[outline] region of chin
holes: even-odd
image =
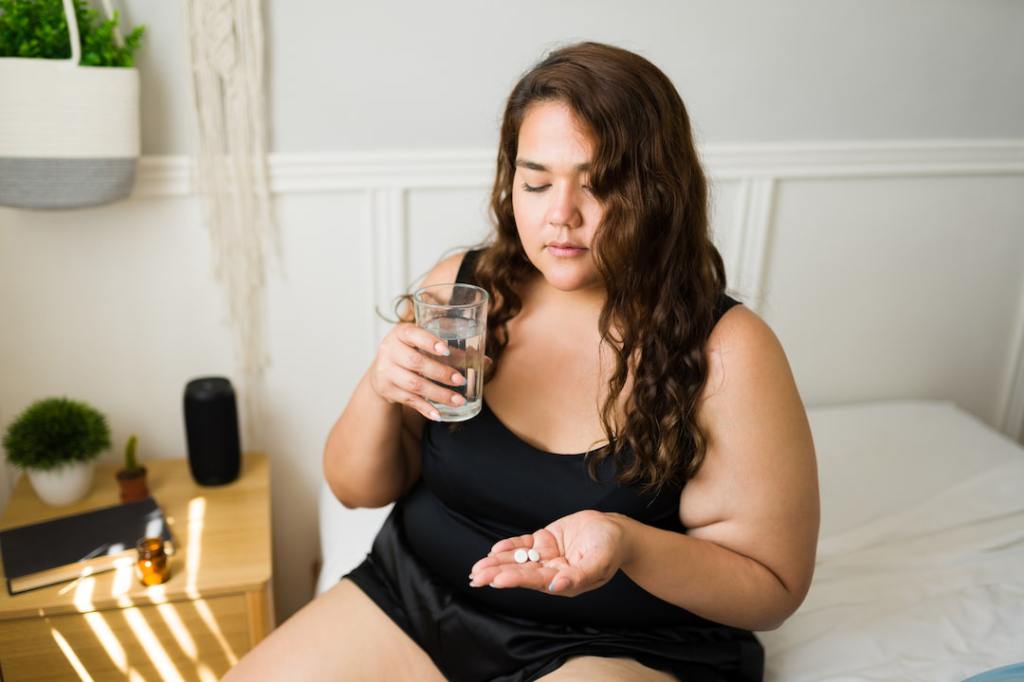
[[[530,258],[533,265],[541,274],[546,282],[552,287],[565,292],[569,292],[592,288],[601,285],[601,279],[592,262],[585,259],[565,259],[552,256],[542,250],[537,256]]]
[[[553,267],[549,266],[541,269],[542,274],[549,285],[564,292],[570,292],[593,288],[600,284],[600,276],[594,271],[585,271],[581,268]]]

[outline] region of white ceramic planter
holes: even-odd
[[[25,469],[36,492],[43,501],[52,506],[62,506],[71,504],[83,498],[91,488],[94,474],[95,462],[91,460],[86,462],[77,461],[48,470],[34,469]]]
[[[0,58],[0,176],[0,205],[39,209],[67,209],[108,203],[128,196],[132,190],[140,148],[140,90],[138,69],[128,67],[94,67],[80,65],[81,51],[78,28],[71,0],[63,0],[71,48],[70,59]]]

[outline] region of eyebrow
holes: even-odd
[[[549,168],[539,163],[526,159],[518,158],[515,163],[515,166],[537,171],[548,172]],[[585,171],[591,170],[591,164],[587,162],[585,163],[577,164],[575,167],[576,170]]]

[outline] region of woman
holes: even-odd
[[[334,493],[347,507],[379,507],[397,501],[365,562],[275,631],[232,672],[257,678],[431,680],[756,680],[762,676],[763,651],[751,631],[776,628],[801,604],[812,578],[819,514],[815,455],[805,412],[783,350],[761,318],[724,294],[725,268],[709,237],[706,188],[683,103],[668,78],[644,58],[611,46],[585,42],[555,51],[524,76],[512,92],[505,110],[492,203],[497,230],[490,247],[441,260],[423,284],[460,281],[482,285],[491,295],[487,349],[491,360],[481,414],[457,426],[437,423],[432,401],[459,404],[462,377],[430,356],[439,339],[407,322],[396,324],[329,435],[324,454],[324,472]],[[540,560],[518,563],[516,549],[536,550]]]

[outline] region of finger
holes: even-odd
[[[494,568],[499,569],[506,567],[526,566],[526,567],[538,565],[559,568],[569,565],[563,556],[557,555],[542,556],[539,560],[535,561],[529,558],[521,564],[515,560],[515,551],[509,551],[487,556],[477,561],[470,569],[470,577],[486,569]]]
[[[538,590],[543,590],[557,575],[558,569],[537,564],[531,566],[525,565],[503,566],[498,569],[489,569],[476,578],[476,582],[487,584],[497,589],[524,588]]]
[[[470,569],[470,577],[487,568],[498,567],[506,563],[496,556],[488,556],[477,561]]]
[[[398,390],[395,396],[397,402],[405,405],[415,410],[421,414],[426,418],[435,421],[440,421],[441,417],[436,408],[427,401],[416,395],[406,391]]]
[[[572,581],[568,576],[559,574],[556,574],[550,581],[546,587],[547,591],[553,594],[564,594],[568,592],[569,588],[573,587]]]
[[[395,368],[392,377],[393,383],[402,390],[415,395],[425,400],[449,405],[458,406],[465,404],[465,398],[456,392],[446,389],[414,372],[399,368]]]
[[[546,557],[552,555],[561,555],[562,551],[557,538],[550,530],[544,528],[537,531],[533,534],[533,546],[542,556]]]
[[[504,565],[511,566],[530,564],[544,563],[552,560],[561,558],[556,550],[541,551],[534,547],[527,549],[523,547],[492,553],[477,563],[479,568]]]
[[[448,357],[450,353],[447,342],[437,337],[421,327],[407,323],[397,325],[396,332],[399,339],[407,345],[434,356]]]
[[[561,567],[545,588],[549,593],[564,596],[574,596],[603,585],[610,579],[600,575],[591,574],[574,565],[567,564]]]
[[[447,364],[436,360],[417,349],[406,346],[394,353],[392,357],[395,365],[438,383],[454,385],[465,385],[466,379],[461,373]]]
[[[494,544],[489,552],[489,556],[500,552],[513,551],[518,548],[529,549],[533,547],[533,534],[527,534],[504,539]]]

